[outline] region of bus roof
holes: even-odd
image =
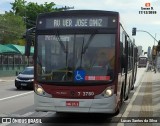
[[[105,15],[103,14],[107,15],[105,14],[110,15],[116,15],[114,16],[119,15],[119,12],[111,11],[97,10],[68,10],[70,11],[66,11],[54,12],[42,13],[38,15],[39,18],[47,16],[46,15],[46,13],[48,17],[49,16],[58,15],[56,16],[63,14],[63,17],[66,12],[67,16],[68,16],[68,14],[74,15],[74,13],[76,17],[77,15],[76,16],[77,13],[82,14],[88,14],[89,13],[94,15],[99,14]]]

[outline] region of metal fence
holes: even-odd
[[[0,77],[5,76],[14,76],[20,72],[27,66],[32,66],[33,64],[33,59],[31,55],[29,58],[23,55],[3,54],[1,54],[0,57]]]

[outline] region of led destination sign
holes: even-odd
[[[49,29],[52,28],[83,28],[87,27],[96,28],[100,28],[104,27],[104,28],[108,27],[108,21],[109,23],[108,19],[110,18],[106,17],[90,17],[80,18],[76,17],[73,17],[69,18],[50,18],[46,19],[45,24],[45,28]],[[115,25],[115,22],[114,23]]]

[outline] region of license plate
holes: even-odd
[[[79,101],[66,101],[66,106],[70,106],[77,107],[79,106]]]
[[[25,83],[21,83],[21,86],[27,86],[27,84]]]

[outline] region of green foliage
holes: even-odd
[[[13,13],[20,16],[24,18],[24,22],[26,23],[27,29],[28,29],[35,26],[36,22],[36,17],[37,19],[38,14],[42,13],[51,12],[57,11],[61,11],[61,9],[59,9],[55,8],[55,3],[53,2],[49,3],[45,2],[44,4],[40,4],[40,5],[36,3],[32,2],[26,3],[26,1],[22,0],[15,0],[15,2],[10,4],[12,5],[12,7]]]
[[[16,16],[17,15],[21,16],[21,17],[25,15],[26,9],[26,5],[25,7],[26,1],[24,0],[15,0],[15,2],[13,3],[11,3],[13,12]]]
[[[21,39],[17,40],[17,45],[21,45],[24,46],[25,44],[25,40],[24,39]]]
[[[4,44],[11,43],[16,44],[18,39],[21,39],[22,37],[22,35],[25,31],[25,25],[21,17],[13,14],[12,12],[8,12],[3,15],[0,15],[0,36],[1,34],[0,39],[1,37],[0,41],[1,39],[0,43]]]
[[[32,2],[27,3],[25,0],[15,0],[12,4],[11,2],[12,10],[9,12],[4,13],[6,14],[0,15],[0,43],[3,44],[11,43],[14,44],[18,44],[23,45],[25,40],[21,39],[23,35],[27,27],[27,29],[35,26],[36,22],[37,15],[40,13],[52,12],[56,11],[60,11],[63,9],[57,9],[54,2],[49,3],[45,2],[44,4],[40,4],[40,5],[36,3]]]

